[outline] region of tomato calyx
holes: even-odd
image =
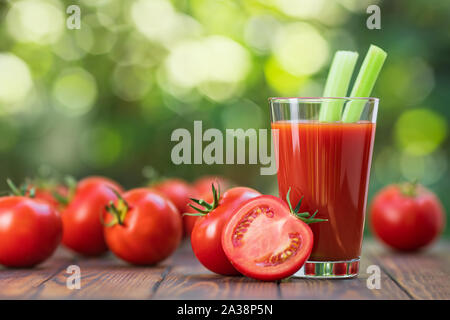
[[[409,197],[413,197],[413,198],[417,196],[418,181],[416,180],[411,181],[413,182],[406,182],[399,184],[399,186],[401,193],[405,196]]]
[[[62,195],[62,194],[55,190],[51,191],[52,195],[60,205],[67,206],[73,198],[75,194],[78,181],[74,177],[70,176],[66,176],[64,179],[64,184],[67,188],[68,189],[67,196]]]
[[[291,213],[299,219],[308,224],[320,222],[328,221],[328,219],[324,219],[316,218],[315,217],[318,212],[318,210],[315,211],[312,215],[308,212],[299,212],[300,210],[301,204],[304,197],[304,196],[301,197],[295,208],[292,207],[290,199],[290,193],[291,189],[290,187],[287,193],[286,198],[286,199]]]
[[[214,187],[214,183],[211,184],[213,199],[212,203],[208,203],[208,202],[202,199],[189,198],[192,201],[203,208],[200,208],[191,204],[188,204],[190,207],[197,211],[197,213],[183,213],[183,217],[184,215],[193,216],[205,216],[212,211],[218,207],[220,198],[220,185],[218,190]]]
[[[153,187],[158,184],[168,179],[168,177],[159,173],[153,166],[145,166],[142,170],[142,175],[146,181],[145,185],[149,187]]]
[[[28,197],[33,198],[35,197],[35,188],[29,188],[29,184],[25,182],[21,186],[17,187],[11,179],[7,178],[6,182],[11,190],[11,195],[18,196]]]
[[[106,213],[107,212],[113,216],[113,220],[111,222],[107,223],[104,222],[101,214],[101,220],[102,224],[106,227],[111,227],[117,224],[120,225],[124,225],[124,221],[127,214],[130,209],[130,207],[128,203],[120,194],[116,189],[110,188],[115,194],[118,198],[117,202],[117,206],[113,201],[110,201],[108,205],[105,206]]]

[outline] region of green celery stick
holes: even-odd
[[[388,54],[380,48],[374,45],[371,45],[366,55],[351,92],[350,97],[370,97],[370,95],[377,79],[381,69]],[[346,123],[353,122],[357,122],[360,118],[362,112],[365,105],[366,101],[353,101],[349,103],[348,102],[343,114],[342,121]]]
[[[358,56],[358,52],[346,51],[337,51],[334,56],[332,64],[330,68],[324,91],[323,96],[326,97],[345,97],[347,93],[348,88]],[[342,108],[345,100],[341,101],[325,102],[321,105],[319,120],[322,122],[330,122],[339,121],[341,117]]]

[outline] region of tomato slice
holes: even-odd
[[[282,279],[292,275],[301,268],[309,256],[313,246],[313,235],[309,226],[291,213],[289,207],[277,197],[266,195],[251,199],[243,205],[229,221],[225,227],[222,236],[222,246],[226,255],[234,267],[243,274],[252,278],[269,281]]]

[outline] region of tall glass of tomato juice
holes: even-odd
[[[284,201],[290,188],[290,201],[294,207],[303,197],[300,211],[313,213],[318,210],[316,217],[329,220],[328,221],[310,224],[314,237],[314,245],[310,258],[296,276],[323,278],[345,278],[357,276],[361,250],[370,171],[378,104],[378,99],[374,98],[270,98],[272,129],[278,168],[277,176],[280,196]],[[324,105],[342,110],[351,103],[358,103],[362,109],[360,120],[348,124],[341,121],[331,122],[319,122],[320,108]]]

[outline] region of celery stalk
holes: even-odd
[[[380,48],[374,45],[371,45],[366,55],[351,92],[350,97],[370,97],[370,95],[386,58],[388,54]],[[352,101],[347,104],[343,114],[342,121],[346,123],[351,122],[355,122],[359,120],[362,112],[365,105],[366,101]]]
[[[358,52],[346,51],[336,51],[332,64],[330,68],[324,91],[323,96],[326,97],[345,97],[347,93],[348,88],[353,72],[358,56]],[[338,101],[326,102],[322,103],[320,111],[319,120],[322,122],[328,122],[339,121],[341,117],[342,108],[345,100]]]

